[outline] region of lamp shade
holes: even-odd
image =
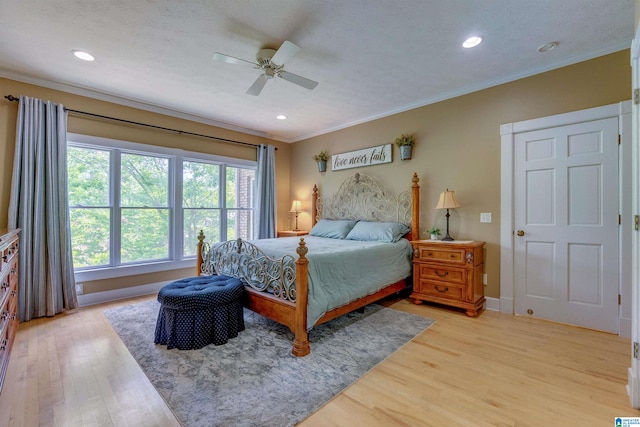
[[[455,192],[447,189],[446,191],[441,193],[437,205],[434,209],[448,209],[459,208],[460,206],[455,197]]]
[[[301,201],[299,200],[294,200],[292,201],[292,205],[290,211],[291,212],[300,212],[302,211],[301,206]]]

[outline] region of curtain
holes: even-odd
[[[67,198],[66,124],[67,114],[62,105],[22,96],[19,102],[14,161],[8,219],[9,228],[21,228],[18,280],[18,308],[20,320],[27,321],[33,318],[53,315],[77,307],[71,248],[69,213]]]
[[[275,172],[275,147],[271,145],[260,145],[258,148],[258,156],[257,183],[258,187],[257,194],[256,231],[257,229],[257,239],[272,238],[276,237],[276,195]]]

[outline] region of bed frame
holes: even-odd
[[[200,230],[197,252],[197,275],[222,274],[237,277],[245,282],[246,296],[244,304],[249,309],[290,328],[294,335],[292,354],[298,357],[310,354],[307,326],[308,280],[308,264],[306,243],[302,237],[296,250],[298,258],[289,255],[276,259],[269,257],[253,244],[239,239],[212,246],[205,242],[205,235]],[[356,174],[346,180],[332,197],[320,199],[318,189],[314,184],[312,199],[312,226],[321,218],[340,219],[357,219],[382,222],[401,222],[411,226],[411,232],[405,237],[419,239],[419,178],[414,172],[410,192],[406,191],[396,195],[391,194],[375,181],[366,175]],[[321,324],[403,290],[407,287],[407,280],[403,279],[384,288],[379,291],[327,312],[315,325]]]

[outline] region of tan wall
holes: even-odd
[[[303,141],[294,144],[291,156],[291,198],[299,198],[304,201],[306,212],[299,216],[300,228],[309,228],[310,191],[314,183],[321,189],[333,190],[347,177],[356,172],[367,174],[382,180],[394,190],[410,189],[412,172],[419,173],[421,188],[421,238],[427,238],[425,231],[433,225],[445,229],[444,212],[434,210],[440,192],[448,188],[455,191],[462,208],[451,211],[450,225],[451,235],[457,239],[473,239],[487,242],[485,272],[488,276],[487,296],[499,298],[500,277],[499,249],[500,233],[500,124],[513,122],[610,104],[630,99],[631,85],[631,73],[628,50],[616,53],[420,108]],[[311,156],[322,150],[334,154],[392,142],[400,133],[416,133],[417,140],[412,161],[400,161],[397,146],[393,148],[394,161],[389,164],[333,172],[329,169],[326,173],[308,172],[315,166]],[[480,223],[479,219],[482,212],[492,213],[492,224]]]
[[[283,229],[289,227],[289,170],[291,145],[255,136],[176,118],[118,105],[85,97],[0,78],[0,228],[7,227],[8,209],[15,142],[15,131],[18,103],[8,101],[2,97],[10,94],[15,96],[24,95],[48,100],[65,105],[67,108],[170,128],[256,144],[267,143],[275,145],[278,149],[276,156],[278,199],[278,228]],[[68,132],[135,142],[245,159],[256,160],[256,148],[168,132],[97,119],[75,116],[71,114],[68,121]],[[90,282],[84,282],[84,293],[104,291],[173,279],[194,275],[195,261],[194,268]]]

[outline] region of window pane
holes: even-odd
[[[220,166],[204,163],[185,161],[183,164],[183,207],[188,208],[219,208],[219,184]]]
[[[169,204],[168,192],[169,193],[168,177],[169,171],[169,161],[165,158],[130,154],[122,154],[121,159],[121,206],[140,207],[167,207]]]
[[[75,147],[69,147],[67,151],[68,193],[70,206],[109,206],[110,153],[107,151]]]
[[[73,262],[74,268],[90,267],[101,266],[110,264],[110,209],[106,208],[70,208],[71,237]]]
[[[253,203],[255,176],[255,170],[230,167],[226,167],[226,208],[253,208],[254,204]]]
[[[158,260],[169,258],[169,209],[144,209],[146,208],[134,209],[128,208],[121,211],[121,263],[128,263],[139,261]]]
[[[200,230],[203,230],[206,237],[206,241],[210,243],[220,242],[220,210],[208,209],[185,209],[184,214],[184,256],[192,256],[196,255],[198,241],[197,237]]]
[[[234,240],[240,237],[243,239],[248,240],[253,238],[253,210],[229,210],[227,214],[227,240]]]

